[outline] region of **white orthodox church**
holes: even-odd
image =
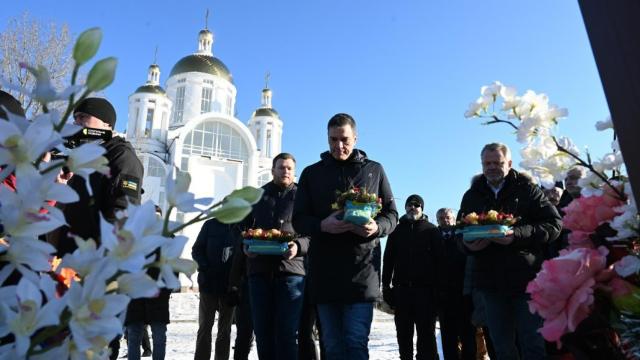
[[[263,90],[261,104],[246,123],[234,117],[237,91],[231,73],[222,61],[214,56],[212,51],[214,34],[206,29],[199,32],[197,51],[180,59],[173,67],[166,82],[166,89],[160,86],[160,67],[156,64],[150,65],[147,82],[129,96],[128,121],[126,137],[133,145],[144,167],[143,201],[152,200],[166,212],[165,177],[173,166],[190,173],[191,179],[190,191],[199,197],[211,197],[218,201],[235,189],[248,185],[261,186],[271,180],[271,162],[273,157],[281,152],[283,123],[271,103],[272,93],[267,84]],[[187,228],[183,234],[189,237],[183,256],[190,258],[190,251],[202,224],[198,224]],[[175,218],[179,221],[189,220],[194,214],[176,213]]]

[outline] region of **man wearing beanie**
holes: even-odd
[[[68,225],[68,233],[61,237],[57,246],[59,256],[72,252],[77,248],[74,239],[70,234],[78,235],[85,239],[92,238],[99,242],[100,238],[100,214],[109,222],[113,223],[116,219],[115,212],[126,208],[129,203],[140,204],[143,173],[143,167],[130,143],[119,136],[113,136],[109,141],[97,140],[106,150],[105,157],[109,160],[110,176],[94,172],[90,177],[90,183],[94,196],[89,195],[83,178],[75,175],[68,183],[79,195],[79,201],[65,205],[64,212]],[[106,99],[98,98],[87,98],[75,107],[73,115],[75,124],[87,128],[92,128],[112,131],[116,121],[116,113],[114,108]]]
[[[437,227],[428,221],[427,217],[424,213],[424,200],[418,195],[414,194],[407,198],[405,205],[406,214],[400,218],[398,226],[388,237],[384,253],[382,278],[383,298],[395,311],[394,317],[400,354],[400,359],[413,359],[413,345],[414,325],[417,331],[417,348],[416,359],[438,359],[435,334],[436,304],[436,265],[439,242],[439,236]]]

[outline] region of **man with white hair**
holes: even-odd
[[[545,359],[545,343],[538,330],[542,324],[542,319],[530,312],[527,303],[529,297],[525,292],[526,287],[539,270],[543,259],[543,251],[546,243],[555,240],[560,233],[561,223],[559,214],[537,185],[533,184],[530,178],[513,169],[510,151],[506,144],[492,143],[484,146],[481,152],[482,175],[475,178],[470,189],[463,195],[458,218],[471,213],[483,213],[493,210],[511,214],[520,220],[501,238],[485,238],[469,241],[461,240],[469,255],[473,257],[472,278],[472,287],[477,290],[484,301],[490,335],[499,360],[510,359]],[[516,338],[519,345],[519,352],[516,346]]]

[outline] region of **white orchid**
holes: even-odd
[[[118,293],[124,294],[133,299],[142,298],[149,298],[157,296],[159,292],[159,288],[156,281],[146,274],[142,272],[136,273],[129,273],[119,276],[117,280],[117,289]]]
[[[184,172],[176,169],[175,174],[175,178],[173,168],[167,176],[166,186],[167,190],[166,198],[171,207],[174,207],[183,212],[189,212],[200,211],[200,209],[194,205],[201,205],[205,206],[210,204],[213,199],[211,198],[205,198],[195,199],[194,194],[188,191],[191,182],[191,178],[188,172]]]
[[[59,209],[48,205],[45,200],[53,200],[64,202],[71,202],[77,200],[77,194],[69,188],[60,184],[54,184],[53,180],[56,174],[52,173],[42,177],[36,173],[29,176],[23,176],[17,183],[15,192],[5,187],[0,187],[0,198],[2,198],[2,206],[0,206],[0,221],[5,227],[4,231],[14,237],[35,236],[49,232],[65,224],[64,214]]]
[[[66,165],[70,171],[74,173],[74,176],[79,176],[85,179],[88,191],[91,196],[92,192],[89,182],[89,177],[94,171],[106,175],[110,175],[110,169],[108,165],[108,160],[102,155],[106,152],[105,148],[95,143],[87,143],[73,149],[67,149],[67,157]]]
[[[0,243],[0,261],[7,262],[0,271],[0,284],[2,284],[11,274],[15,269],[19,272],[26,278],[35,283],[38,282],[37,274],[33,271],[48,271],[51,267],[49,260],[50,256],[56,251],[53,246],[34,237],[35,238],[8,238],[7,243]]]
[[[483,97],[491,98],[493,103],[501,92],[503,87],[502,83],[499,82],[499,81],[495,81],[491,84],[486,86],[482,86],[481,89],[481,93]]]
[[[162,246],[160,252],[160,257],[153,266],[160,268],[160,277],[158,281],[159,286],[171,289],[178,289],[180,285],[179,281],[175,274],[177,271],[185,274],[189,277],[196,271],[197,267],[196,263],[191,260],[179,258],[185,245],[188,240],[185,236],[177,236],[174,238],[168,239]]]
[[[111,259],[118,269],[129,272],[135,272],[142,271],[145,265],[149,262],[146,257],[167,240],[159,234],[160,229],[158,226],[159,220],[155,213],[155,209],[152,202],[147,202],[139,207],[129,205],[129,216],[123,226],[112,225],[101,217],[101,233],[102,247],[108,250],[107,257]]]
[[[20,129],[20,124],[12,121],[0,121],[0,165],[6,166],[0,179],[2,179],[11,172],[15,171],[18,177],[26,176],[30,176],[37,171],[33,164],[43,156],[45,152],[63,141],[61,136],[55,131],[51,122],[45,119],[40,119],[31,123],[24,131]]]
[[[21,62],[20,67],[25,68],[35,76],[36,83],[33,89],[29,90],[15,84],[13,84],[0,78],[3,87],[20,92],[31,97],[37,101],[44,104],[61,100],[68,100],[69,96],[82,88],[82,86],[77,85],[69,87],[61,91],[57,91],[51,84],[51,77],[46,67],[40,65],[34,67]]]
[[[94,270],[94,268],[101,265],[101,260],[103,260],[106,249],[102,247],[98,249],[95,240],[91,239],[85,240],[77,236],[73,237],[78,248],[73,253],[67,254],[63,257],[59,268],[73,268],[80,277],[84,277]]]
[[[92,273],[84,279],[84,283],[74,282],[63,298],[66,299],[71,316],[69,326],[78,351],[82,352],[87,350],[104,348],[114,337],[122,332],[122,322],[117,316],[125,311],[130,300],[127,296],[119,294],[107,294],[105,285],[106,277],[97,271]]]
[[[0,304],[0,338],[10,333],[15,337],[15,347],[17,356],[24,356],[29,349],[31,336],[38,330],[48,326],[57,325],[60,321],[59,317],[64,304],[59,301],[48,301],[43,307],[43,299],[40,290],[37,286],[27,279],[23,277],[17,285],[15,295],[17,299],[17,306],[13,307],[6,303]]]
[[[578,186],[581,187],[581,195],[586,197],[593,196],[599,196],[603,194],[602,186],[604,185],[604,181],[592,172],[588,172],[586,176],[582,178],[578,181]]]

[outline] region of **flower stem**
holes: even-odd
[[[624,193],[612,184],[606,176],[595,169],[591,163],[590,158],[588,162],[586,162],[579,157],[560,145],[554,135],[552,138],[559,152],[567,154],[576,160],[579,165],[584,167],[588,169],[604,182],[608,186],[615,192],[619,199],[625,201],[626,197]]]
[[[516,130],[518,130],[518,127],[510,121],[506,120],[499,119],[496,115],[492,115],[490,116],[493,120],[482,123],[485,125],[489,125],[497,123],[504,123],[511,126],[512,127]]]

